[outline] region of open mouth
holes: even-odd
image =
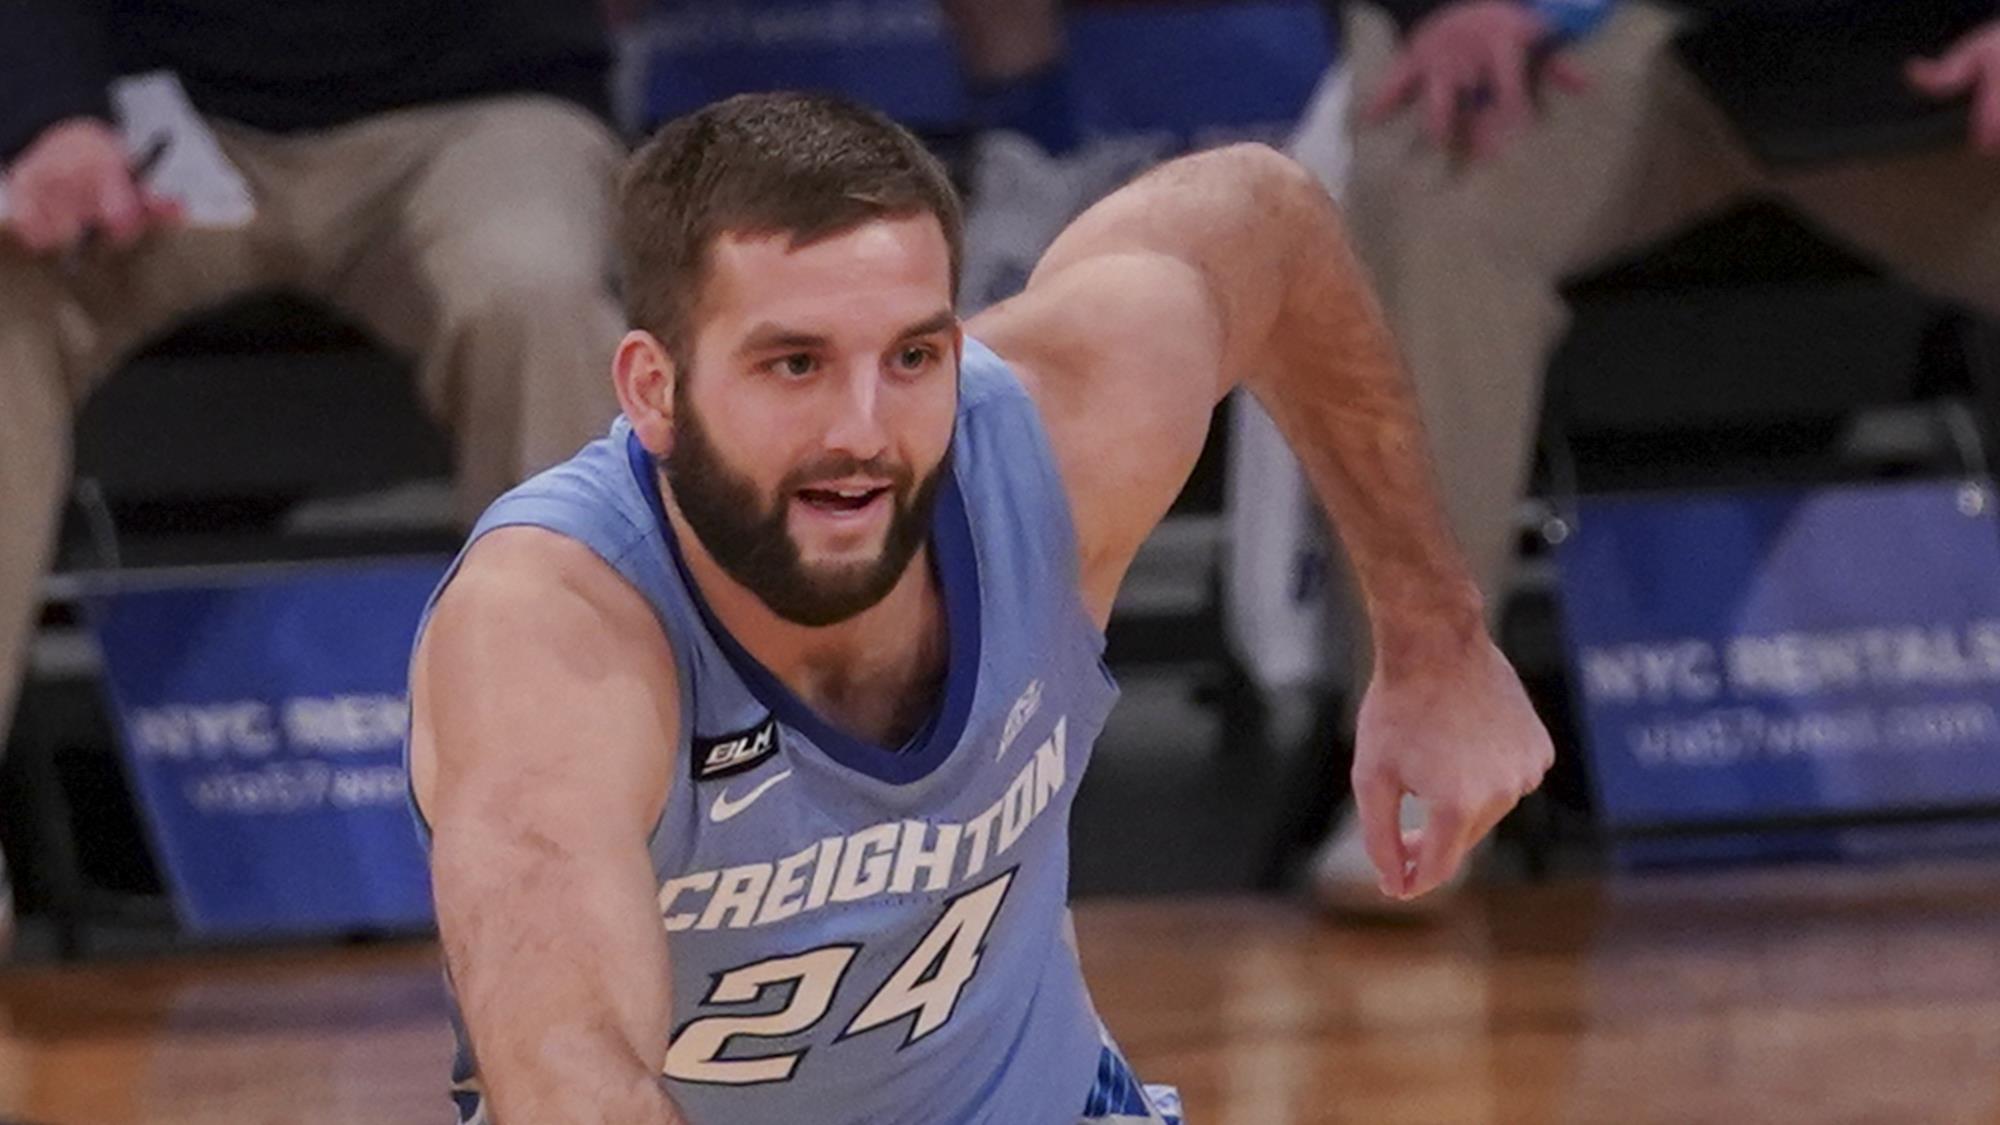
[[[865,509],[877,499],[887,494],[889,488],[885,486],[849,488],[807,488],[798,490],[797,495],[801,501],[817,510],[831,514],[841,514],[858,512]]]

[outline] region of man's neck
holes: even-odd
[[[835,726],[868,742],[895,748],[919,729],[940,698],[949,649],[942,592],[932,566],[928,544],[919,550],[894,588],[879,603],[845,621],[826,627],[803,626],[778,617],[762,600],[723,570],[669,499],[668,513],[687,568],[710,611],[734,640],[800,699]]]

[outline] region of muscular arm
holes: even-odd
[[[968,329],[1021,366],[1046,420],[1078,526],[1083,597],[1100,622],[1107,620],[1119,580],[1191,471],[1218,399],[1243,384],[1267,407],[1327,509],[1363,590],[1374,641],[1375,673],[1359,716],[1354,781],[1370,851],[1387,894],[1419,895],[1451,876],[1469,848],[1543,775],[1553,751],[1514,674],[1484,633],[1482,599],[1444,522],[1415,399],[1332,201],[1304,169],[1267,147],[1238,145],[1166,164],[1089,210],[1051,246],[1023,295],[976,320]],[[1430,816],[1423,832],[1407,841],[1398,828],[1398,804],[1405,793],[1425,800]]]
[[[420,806],[433,830],[433,882],[446,961],[476,1055],[492,1118],[498,1125],[682,1125],[658,1078],[667,1044],[670,994],[664,933],[657,916],[647,839],[665,801],[679,719],[676,673],[664,637],[644,600],[583,546],[537,529],[502,529],[479,541],[439,603],[413,666],[412,776]]]
[[[1244,144],[1169,163],[1102,202],[1068,229],[1041,261],[1024,296],[975,321],[968,329],[1026,367],[1043,406],[1075,509],[1084,556],[1086,596],[1102,618],[1131,558],[1178,492],[1200,451],[1214,405],[1232,388],[1246,383],[1275,419],[1333,517],[1369,604],[1378,644],[1393,653],[1412,629],[1479,630],[1480,597],[1444,524],[1430,472],[1416,405],[1372,295],[1353,259],[1335,206],[1307,171],[1269,148]]]

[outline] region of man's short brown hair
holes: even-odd
[[[789,235],[794,247],[846,232],[871,220],[931,214],[941,223],[949,248],[954,304],[962,249],[962,207],[943,167],[911,133],[871,109],[837,97],[798,93],[763,93],[734,96],[670,121],[630,159],[621,180],[619,198],[619,232],[626,309],[630,323],[657,336],[677,360],[685,361],[711,246],[725,233]]]

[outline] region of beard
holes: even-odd
[[[672,447],[661,463],[679,509],[699,541],[723,571],[783,620],[802,626],[822,627],[845,621],[882,601],[901,579],[930,530],[937,489],[951,463],[950,450],[920,483],[908,465],[836,454],[820,456],[789,471],[770,496],[762,495],[752,479],[732,468],[712,442],[688,396],[686,373],[676,381]],[[808,564],[787,526],[791,501],[800,489],[854,474],[890,481],[891,516],[881,550],[873,560],[833,564]]]

